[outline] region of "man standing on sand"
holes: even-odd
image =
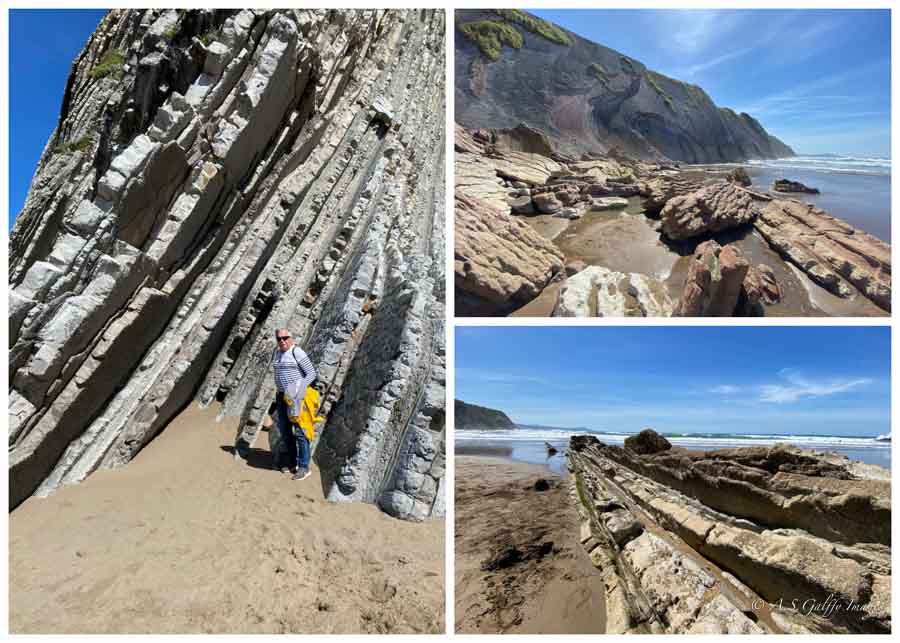
[[[297,463],[292,480],[301,480],[309,476],[310,444],[303,430],[291,424],[285,399],[286,394],[293,400],[293,404],[301,404],[308,386],[316,379],[317,373],[311,361],[305,352],[294,344],[291,332],[285,328],[276,329],[275,336],[277,346],[272,358],[276,388],[276,414],[278,429],[292,461]]]

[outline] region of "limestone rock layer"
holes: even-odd
[[[601,444],[594,436],[573,436],[567,454],[577,505],[583,521],[581,539],[594,565],[600,568],[606,581],[608,633],[885,633],[891,631],[891,491],[889,470],[852,462],[846,457],[798,449],[787,445],[702,451],[670,448],[651,453]]]
[[[317,365],[326,421],[313,449],[329,498],[374,502],[393,515],[416,520],[444,513],[444,15],[443,11],[332,10],[110,10],[73,63],[60,114],[10,238],[10,506],[34,494],[45,495],[100,468],[125,464],[191,401],[221,402],[223,415],[241,417],[236,446],[251,444],[275,391],[269,361],[275,327],[288,326]]]

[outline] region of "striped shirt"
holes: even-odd
[[[300,398],[305,393],[306,389],[317,376],[316,370],[306,353],[298,347],[294,346],[289,350],[282,352],[276,348],[273,357],[273,364],[276,387],[278,392],[289,394],[293,397],[299,394]]]

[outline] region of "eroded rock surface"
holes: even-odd
[[[787,260],[802,270],[815,282],[830,292],[841,297],[852,297],[858,292],[886,311],[891,311],[891,250],[890,245],[832,216],[813,205],[787,199],[776,199],[765,205],[755,223],[756,228],[773,248]]]
[[[604,445],[592,436],[573,436],[567,453],[576,500],[583,520],[580,539],[606,578],[609,633],[643,632],[664,633],[885,633],[890,631],[890,482],[882,476],[855,469],[844,459],[788,447],[730,449],[707,452],[674,449],[643,455],[629,449]],[[791,609],[792,601],[815,601],[816,609]]]
[[[674,312],[676,316],[696,317],[707,316],[734,316],[750,266],[737,246],[732,244],[721,246],[714,240],[708,240],[698,245],[691,261],[681,298]],[[757,302],[753,301],[748,306]]]
[[[116,10],[109,12],[73,64],[60,115],[10,239],[10,500],[13,507],[34,492],[43,496],[100,468],[124,465],[191,400],[222,402],[223,414],[241,416],[238,451],[252,443],[275,390],[268,364],[275,327],[289,326],[318,367],[326,420],[314,449],[329,499],[372,501],[397,517],[416,519],[443,514],[444,446],[444,87],[444,13],[440,11]]]
[[[717,183],[699,189],[688,194],[668,199],[660,214],[663,233],[672,240],[683,240],[735,228],[752,222],[756,215],[756,209],[750,196],[745,192],[736,188],[731,183]]]
[[[528,224],[486,202],[457,191],[455,199],[455,261],[456,315],[504,315],[535,298],[564,267],[564,257],[552,242],[543,237]]]
[[[553,315],[559,317],[627,317],[669,316],[672,311],[672,305],[664,285],[659,281],[638,273],[623,273],[598,266],[590,266],[567,278],[559,291]]]

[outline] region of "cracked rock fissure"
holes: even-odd
[[[318,367],[325,420],[312,447],[330,499],[374,502],[391,515],[416,521],[444,513],[444,148],[444,12],[435,10],[153,10],[110,10],[73,63],[58,124],[43,153],[27,199],[10,234],[10,470],[10,507],[83,479],[94,470],[126,464],[191,401],[222,403],[222,415],[240,417],[236,447],[251,444],[275,391],[269,366],[274,328],[289,327]]]

